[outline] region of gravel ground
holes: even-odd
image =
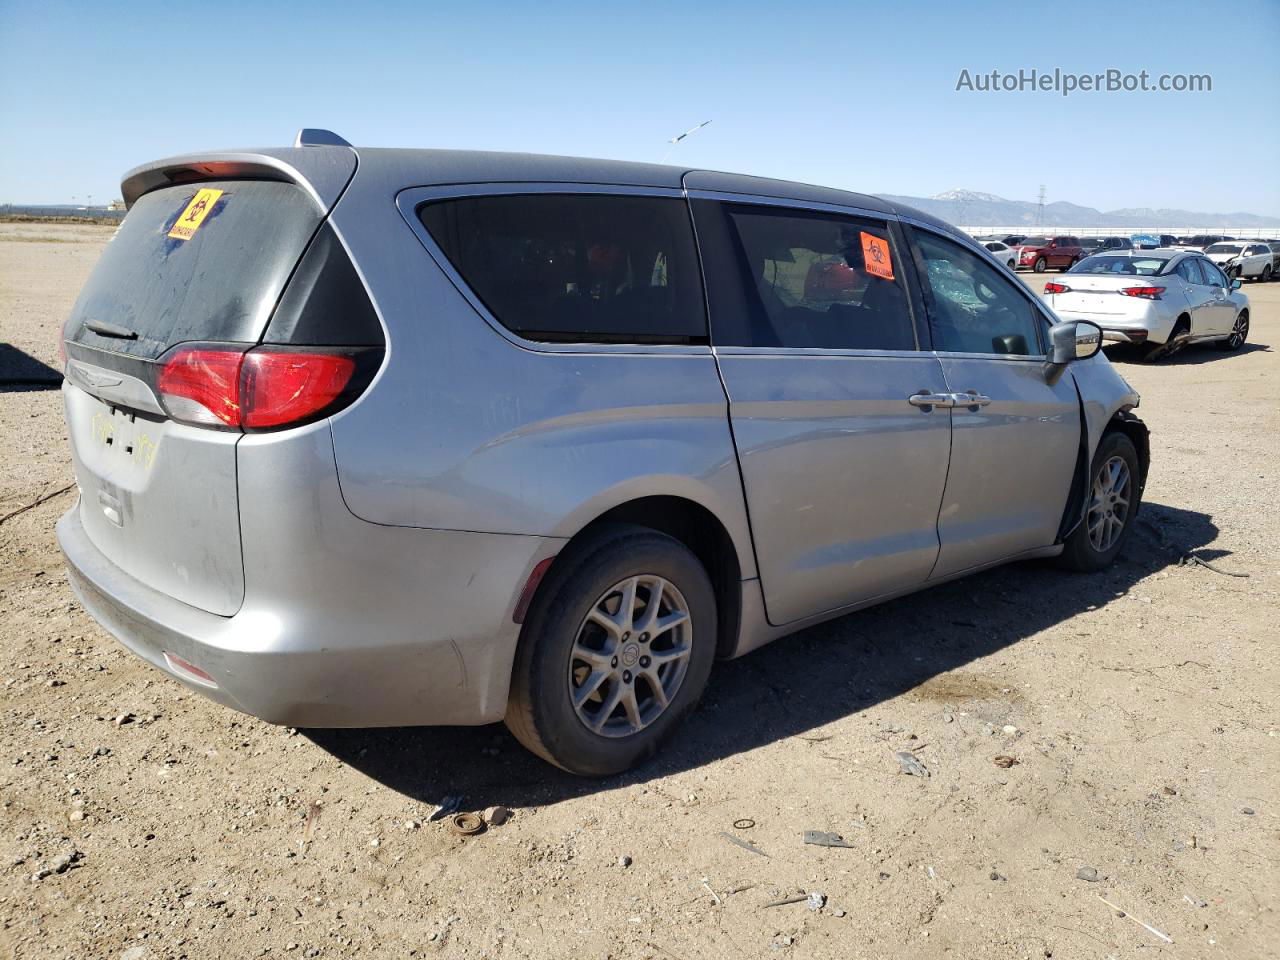
[[[210,703],[133,658],[86,616],[68,589],[52,528],[75,494],[63,493],[0,524],[0,667],[5,722],[0,730],[0,956],[17,958],[564,957],[671,960],[726,957],[1259,958],[1276,956],[1280,850],[1280,714],[1276,713],[1280,510],[1270,489],[1280,477],[1280,360],[1269,345],[1280,331],[1280,283],[1246,288],[1254,303],[1252,343],[1235,355],[1193,348],[1160,365],[1115,358],[1142,396],[1155,456],[1141,527],[1121,562],[1103,576],[1072,576],[1035,563],[1007,567],[838,620],[717,668],[702,709],[660,760],[633,775],[594,782],[568,777],[527,755],[501,727],[301,732],[268,726]],[[57,366],[56,333],[110,229],[0,224],[0,374],[38,380]],[[0,385],[0,516],[65,487],[72,479],[56,389]],[[427,817],[449,795],[470,811],[501,803],[515,811],[509,823],[463,839]],[[849,846],[824,849],[801,841],[809,828],[841,834]],[[902,775],[895,752],[911,751],[931,775]],[[1192,553],[1241,578],[1178,562]]]

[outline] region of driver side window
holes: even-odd
[[[1014,285],[976,255],[959,244],[916,229],[914,235],[920,259],[934,347],[936,351],[1036,357],[1042,353],[1038,335],[1037,313],[1027,299]]]

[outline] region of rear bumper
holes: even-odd
[[[369,588],[368,569],[359,569],[365,552],[355,545],[347,583],[314,584],[305,604],[294,603],[286,591],[273,602],[252,589],[241,611],[228,618],[198,610],[140,583],[110,562],[86,536],[76,503],[58,522],[57,534],[74,590],[88,613],[132,652],[194,690],[222,704],[272,723],[303,727],[346,727],[490,723],[503,717],[518,628],[511,620],[511,610],[523,581],[517,571],[556,551],[542,538],[426,531],[415,542],[418,564],[410,571],[419,581],[417,590],[396,591],[398,602],[390,607],[385,591]],[[165,654],[188,662],[210,676],[214,685],[205,684],[175,665]],[[352,585],[380,606],[376,616],[352,596]],[[372,534],[371,550],[384,549],[377,541],[385,529],[351,519]],[[497,580],[478,571],[497,568]]]

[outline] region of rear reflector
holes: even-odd
[[[1136,286],[1134,287],[1124,288],[1120,291],[1123,295],[1153,300],[1161,299],[1161,295],[1165,289],[1164,287],[1152,286]]]
[[[218,685],[211,675],[183,659],[165,650],[163,655],[168,666],[176,673],[185,678],[206,686],[217,688]]]
[[[279,348],[202,345],[176,348],[164,361],[156,385],[166,412],[174,419],[197,425],[255,430],[276,428],[302,423],[333,411],[349,389],[357,365],[353,351],[296,350]]]
[[[1045,294],[1061,294],[1069,292],[1070,288],[1065,284],[1051,281],[1045,284],[1044,291]]]

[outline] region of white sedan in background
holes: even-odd
[[[1233,241],[1211,244],[1204,252],[1206,257],[1220,267],[1229,277],[1255,279],[1265,282],[1271,280],[1273,272],[1273,253],[1266,243],[1259,242]]]
[[[1240,280],[1229,280],[1215,264],[1198,252],[1159,249],[1115,251],[1086,257],[1059,279],[1045,284],[1043,298],[1062,320],[1086,320],[1101,326],[1106,341],[1144,345],[1149,360],[1167,356],[1190,342],[1214,342],[1221,350],[1236,351],[1246,342],[1249,328],[1249,299],[1239,290]]]
[[[1016,270],[1017,262],[1017,253],[1015,249],[1000,241],[990,240],[980,240],[984,247],[998,260],[1004,263],[1012,270]]]

